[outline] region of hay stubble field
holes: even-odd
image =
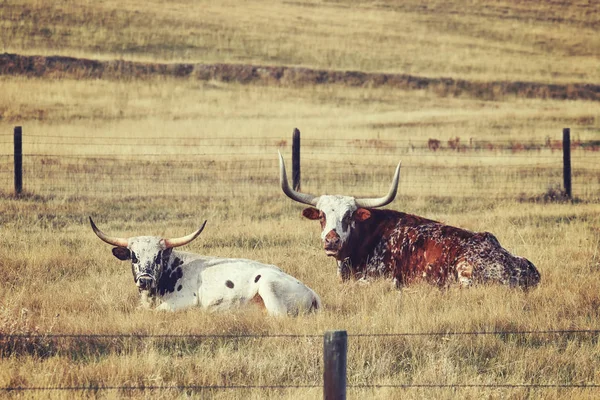
[[[546,147],[528,151],[508,146],[558,140],[563,127],[570,127],[575,140],[588,143],[599,139],[598,101],[496,93],[492,97],[434,87],[419,90],[345,84],[249,83],[147,74],[143,76],[116,74],[100,78],[49,71],[33,77],[25,72],[0,76],[1,185],[0,214],[0,334],[38,336],[15,343],[3,337],[0,349],[0,387],[237,386],[315,386],[298,388],[185,390],[12,391],[4,394],[16,398],[123,398],[322,398],[322,332],[340,328],[349,332],[348,374],[349,398],[596,398],[599,388],[509,387],[505,385],[600,385],[598,333],[398,336],[356,336],[366,334],[573,330],[598,330],[600,298],[600,225],[597,152],[574,148],[574,202],[542,202],[549,182],[561,184],[561,155]],[[105,61],[122,60],[144,63],[236,63],[446,77],[480,83],[499,81],[550,84],[597,84],[599,80],[598,10],[584,2],[538,4],[534,2],[436,2],[218,2],[73,2],[5,1],[0,9],[3,52],[29,56],[65,56]],[[289,160],[292,128],[302,130],[303,189],[308,192],[377,195],[386,191],[397,161],[404,161],[399,196],[389,207],[477,231],[492,231],[509,251],[532,260],[543,276],[539,287],[528,292],[493,286],[464,289],[416,284],[397,292],[386,280],[365,284],[337,282],[334,262],[322,253],[317,225],[300,217],[301,207],[285,197],[278,186],[277,150]],[[107,233],[122,236],[148,235],[179,236],[192,232],[207,218],[207,229],[185,249],[209,255],[251,258],[278,265],[319,292],[325,306],[321,314],[272,319],[256,309],[210,315],[199,310],[159,314],[137,309],[137,294],[128,265],[117,260],[90,229],[88,215]],[[11,187],[12,128],[24,126],[25,194],[15,198]],[[470,147],[463,153],[427,150],[427,139],[447,140],[458,137]],[[217,335],[203,338],[118,337],[52,338],[57,334],[106,335]],[[488,387],[357,388],[352,385],[492,385]],[[505,150],[475,150],[476,143],[504,144]],[[218,335],[256,335],[227,339]]]

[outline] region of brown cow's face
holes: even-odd
[[[319,220],[321,225],[322,231],[321,237],[326,255],[334,257],[339,260],[341,260],[348,256],[350,250],[347,246],[356,222],[367,220],[370,216],[370,210],[357,207],[353,197],[324,195],[320,197],[317,208],[306,208],[303,212],[303,216],[312,220]]]

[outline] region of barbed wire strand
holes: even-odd
[[[323,334],[134,334],[117,333],[107,334],[55,334],[51,333],[45,334],[4,334],[0,333],[0,339],[5,338],[108,338],[136,338],[143,339],[147,338],[174,339],[182,339],[191,338],[200,339],[213,338],[224,339],[247,338],[308,338],[323,337]],[[393,333],[349,333],[347,337],[392,337],[415,336],[437,336],[470,335],[474,336],[481,335],[525,335],[574,334],[600,334],[600,329],[565,329],[563,330],[508,330],[441,332],[415,332]]]
[[[117,140],[204,140],[233,140],[238,141],[263,140],[292,141],[290,137],[274,136],[223,136],[210,132],[205,132],[200,136],[193,136],[189,135],[173,137],[159,136],[99,136],[93,137],[82,135],[44,135],[28,133],[22,137],[41,138],[78,139]],[[301,140],[311,142],[343,142],[352,141],[364,143],[374,142],[381,143],[427,143],[431,140],[439,140],[440,144],[455,140],[457,136],[439,139],[439,138],[408,139],[408,138],[387,139],[367,138],[369,139],[353,138],[314,138],[305,136]],[[473,138],[473,143],[506,143],[535,144],[546,145],[548,139],[533,139],[524,142],[520,142],[516,139],[496,139],[490,140]],[[459,142],[464,143],[469,143],[471,138],[459,138]],[[6,134],[1,134],[0,137],[12,138],[13,134],[8,133]],[[562,143],[562,138],[550,139],[554,143]],[[589,142],[589,140],[585,140],[581,142]]]
[[[123,386],[68,386],[60,387],[46,386],[24,387],[20,386],[8,387],[0,387],[0,391],[8,392],[43,391],[90,391],[113,390],[132,391],[177,390],[181,391],[190,390],[196,391],[201,390],[278,390],[301,389],[309,389],[322,388],[324,385],[310,384],[302,384],[300,385],[143,385],[135,386],[131,385]],[[524,384],[518,383],[516,384],[375,384],[371,385],[367,384],[347,384],[346,387],[352,389],[380,389],[384,388],[401,389],[412,389],[416,388],[425,389],[497,389],[499,388],[508,389],[600,389],[600,384]]]
[[[138,390],[142,391],[151,390],[222,390],[257,389],[270,390],[279,389],[319,388],[323,386],[315,384],[313,385],[160,385],[118,386],[76,386],[54,387],[50,386],[44,387],[40,386],[36,387],[8,387],[0,388],[0,391],[10,392],[11,391],[88,391],[111,390]]]
[[[377,384],[373,385],[361,384],[353,385],[348,383],[347,387],[350,388],[366,389],[375,388],[452,388],[525,388],[529,389],[542,388],[583,388],[587,389],[596,388],[600,388],[600,384],[388,384]]]
[[[253,157],[262,156],[265,161],[276,160],[276,156],[266,155],[264,151],[254,152],[188,152],[184,154],[156,153],[141,153],[137,152],[117,155],[113,153],[99,153],[84,155],[40,153],[23,153],[23,158],[32,157],[83,159],[109,159],[122,160],[155,157],[193,157]],[[441,153],[414,153],[410,152],[398,153],[385,152],[371,153],[361,151],[355,153],[356,156],[365,157],[372,156],[401,159],[430,157],[448,157],[453,156],[457,159],[471,160],[476,159],[518,159],[551,160],[558,164],[562,162],[562,155],[533,155],[526,152],[519,152],[507,154],[508,151],[500,153],[449,152]],[[360,164],[355,161],[340,161],[327,158],[317,158],[313,156],[334,156],[339,159],[340,152],[333,152],[323,151],[321,152],[305,152],[309,157],[303,156],[302,160],[327,163],[350,164]],[[571,154],[571,159],[590,161],[591,156]],[[3,153],[0,157],[13,157],[14,153]],[[379,165],[375,163],[364,163],[364,165]],[[247,160],[239,160],[232,160],[242,162]],[[347,156],[351,154],[343,152]],[[194,146],[184,146],[189,148]],[[544,161],[550,163],[551,161]]]

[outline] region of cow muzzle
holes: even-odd
[[[141,290],[149,290],[153,288],[155,279],[150,275],[144,274],[145,275],[140,275],[137,279],[136,283],[140,291]]]
[[[332,229],[326,236],[323,243],[324,250],[327,256],[336,256],[340,252],[342,243],[340,238],[338,234]]]

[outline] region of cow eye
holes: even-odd
[[[137,258],[134,252],[131,252],[131,257],[132,263],[138,263],[139,260]]]
[[[352,220],[352,219],[351,215],[345,215],[342,220],[342,227],[343,231],[346,231],[350,225]]]

